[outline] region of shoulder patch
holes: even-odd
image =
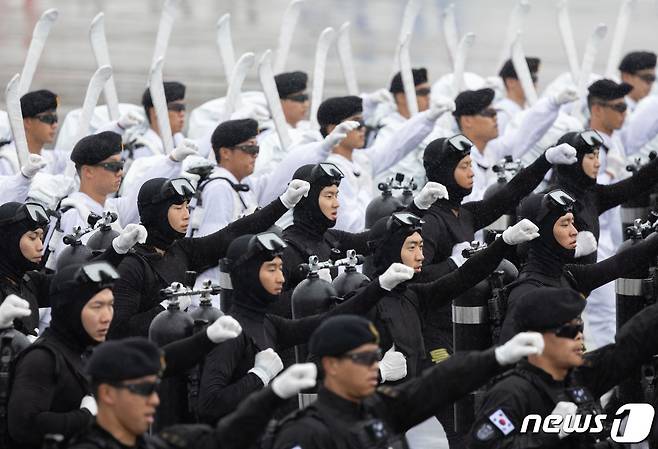
[[[476,438],[481,441],[486,441],[492,439],[495,433],[495,429],[491,424],[487,422],[482,424],[476,431]]]
[[[502,409],[498,409],[493,413],[489,416],[489,420],[506,436],[512,432],[515,428],[514,424],[511,421],[505,414]]]
[[[399,391],[389,386],[384,385],[377,388],[377,392],[385,396],[387,396],[391,398],[395,398],[399,396]]]

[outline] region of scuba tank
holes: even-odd
[[[409,182],[403,184],[402,182],[405,175],[398,173],[396,176],[396,180],[400,176],[402,177],[399,181],[402,190],[402,194],[399,198],[405,208],[409,206],[413,200],[414,196],[414,192],[418,187],[417,183],[415,183],[413,178],[410,178]]]
[[[57,258],[56,267],[56,272],[67,266],[73,264],[83,263],[89,261],[93,256],[92,250],[82,243],[81,237],[94,229],[91,227],[84,229],[77,225],[73,230],[73,234],[68,234],[63,237],[62,241],[66,246],[60,253]]]
[[[628,229],[633,227],[636,219],[644,220],[648,216],[651,204],[651,192],[643,192],[621,205],[620,210],[622,233],[625,239],[630,237],[631,233],[627,232]],[[634,175],[638,172],[642,165],[642,159],[638,157],[633,160],[633,163],[627,165],[626,170]],[[650,156],[651,161],[657,156],[653,152]]]
[[[403,209],[410,204],[413,199],[413,192],[417,187],[412,178],[405,184],[403,184],[405,176],[401,173],[397,173],[395,178],[389,178],[387,182],[378,183],[378,188],[381,192],[380,196],[373,199],[368,205],[366,209],[366,228],[370,228],[375,222],[381,218]],[[402,190],[402,195],[398,197],[393,196],[393,190]]]
[[[344,297],[351,292],[353,292],[365,283],[371,280],[365,275],[356,271],[356,266],[362,264],[364,260],[363,256],[357,255],[355,250],[351,249],[346,252],[346,258],[336,261],[334,265],[337,266],[344,266],[345,270],[333,280],[332,284],[336,291],[338,297]]]
[[[87,247],[91,249],[93,253],[102,252],[109,249],[115,237],[119,236],[119,232],[118,232],[112,228],[112,224],[117,221],[118,215],[112,212],[106,211],[96,225],[96,229],[90,237],[86,244]]]
[[[497,176],[496,182],[488,187],[483,194],[483,199],[486,200],[494,195],[507,185],[509,179],[516,175],[523,167],[520,161],[514,161],[511,156],[507,156],[491,168]],[[501,216],[495,221],[486,226],[483,231],[484,235],[484,242],[488,244],[492,243],[496,236],[515,223],[516,217],[515,210],[511,209]]]

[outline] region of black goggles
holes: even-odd
[[[297,94],[289,95],[282,99],[287,100],[295,102],[303,103],[309,100],[309,95],[305,93],[301,93]]]
[[[591,129],[581,132],[578,136],[584,141],[586,145],[593,149],[600,147],[603,143],[603,139],[597,131]]]
[[[103,162],[95,164],[94,166],[101,167],[106,170],[111,172],[116,173],[124,169],[124,161],[114,161],[110,162]]]
[[[389,217],[386,226],[386,228],[389,233],[395,233],[397,230],[405,228],[410,230],[413,234],[413,232],[421,231],[422,226],[425,222],[420,218],[414,214],[402,212],[394,213]]]
[[[584,322],[579,320],[580,321],[566,323],[554,329],[551,329],[550,332],[554,333],[558,337],[571,339],[575,339],[579,334],[583,332],[584,328]]]
[[[247,251],[234,262],[232,266],[237,267],[257,254],[265,254],[270,260],[277,256],[280,256],[287,245],[278,235],[272,232],[267,232],[255,235],[250,240],[247,247]]]
[[[186,110],[186,106],[184,103],[180,103],[172,102],[174,103],[168,103],[166,108],[170,111],[177,112],[182,112]]]
[[[191,199],[195,194],[196,190],[186,178],[173,178],[164,183],[159,193],[150,200],[153,205],[172,198],[176,198],[182,202],[183,201]]]
[[[656,80],[656,74],[653,74],[649,73],[647,74],[636,74],[637,77],[649,84],[651,84],[655,82]]]
[[[26,220],[30,221],[40,226],[46,226],[49,222],[49,217],[47,211],[42,205],[35,203],[25,203],[18,208],[14,216],[0,220],[0,226],[16,223]]]
[[[245,144],[243,145],[239,145],[232,147],[231,148],[239,150],[246,153],[250,155],[258,155],[259,153],[259,145],[255,144]]]
[[[39,114],[34,116],[34,118],[41,122],[45,124],[52,125],[56,123],[58,123],[58,115],[55,113],[45,113],[43,114]]]
[[[415,91],[417,97],[420,96],[429,96],[431,92],[431,88],[427,87],[425,88],[420,88]]]
[[[354,363],[360,365],[367,366],[371,366],[375,363],[381,361],[383,356],[381,349],[378,349],[374,351],[361,352],[353,353],[349,353],[339,356],[339,358],[344,359],[349,359]]]
[[[472,141],[463,135],[459,134],[450,138],[446,141],[451,149],[462,157],[464,157],[470,154],[471,149],[474,145]]]
[[[328,177],[338,183],[339,183],[344,176],[342,172],[337,166],[332,163],[325,162],[315,165],[311,171],[309,182],[312,183],[324,177]]]
[[[159,391],[161,380],[157,379],[156,381],[152,382],[144,382],[129,384],[119,382],[109,383],[109,384],[116,388],[125,389],[129,391],[134,394],[146,397],[148,397],[155,393]]]

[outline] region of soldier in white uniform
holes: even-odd
[[[627,96],[626,101],[631,112],[635,110],[638,102],[648,96],[656,79],[656,67],[657,57],[655,53],[644,51],[634,51],[625,55],[618,67],[620,73],[621,81],[631,85],[632,89]]]
[[[508,123],[512,121],[516,115],[525,109],[526,103],[526,97],[513,65],[512,61],[508,59],[500,70],[498,75],[503,80],[506,96],[494,104],[498,112],[497,117],[498,130],[500,135],[504,134]],[[533,84],[536,84],[538,80],[538,72],[540,64],[540,59],[535,57],[527,57],[526,62],[528,66]]]
[[[0,204],[11,202],[26,202],[33,177],[47,164],[43,160],[42,156],[38,154],[30,154],[27,162],[25,166],[21,167],[20,171],[14,175],[0,176]]]

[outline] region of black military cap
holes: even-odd
[[[412,70],[414,86],[424,83],[428,82],[428,76],[426,68],[417,68]],[[393,78],[390,85],[389,91],[394,94],[397,93],[404,93],[402,78],[399,71]]]
[[[104,342],[95,349],[87,364],[86,373],[95,383],[106,382],[116,382],[135,379],[151,375],[161,375],[165,367],[163,353],[154,343],[143,337],[131,337],[123,339]]]
[[[585,308],[586,302],[582,295],[572,289],[564,288],[542,287],[526,294],[518,299],[514,311],[514,318],[518,331],[544,331],[556,328],[578,317]]]
[[[589,96],[599,98],[603,100],[613,100],[624,97],[632,90],[632,86],[624,82],[618,84],[614,81],[609,79],[602,79],[594,82],[588,87]]]
[[[29,92],[22,96],[20,100],[23,118],[27,118],[34,117],[38,114],[57,109],[58,103],[58,98],[56,94],[48,90],[36,90],[38,91]]]
[[[657,57],[655,53],[646,51],[637,51],[626,54],[617,68],[622,72],[633,74],[644,69],[651,69],[656,67]]]
[[[509,78],[518,79],[512,60],[508,59],[503,66],[499,72],[499,76],[504,79]],[[528,66],[530,73],[536,73],[539,69],[540,59],[535,57],[526,57],[526,62]]]
[[[233,147],[258,135],[258,121],[251,119],[241,119],[237,120],[230,120],[223,122],[217,126],[213,133],[211,138],[212,148],[217,151],[223,147],[228,148]]]
[[[317,112],[317,119],[320,126],[337,125],[349,117],[361,113],[363,109],[361,97],[355,96],[345,96],[343,97],[336,97],[330,98],[321,103]]]
[[[71,153],[70,158],[78,167],[84,165],[93,165],[97,164],[111,156],[121,153],[123,148],[122,143],[122,137],[118,134],[110,131],[106,131],[100,133],[86,136],[81,139],[74,147]]]
[[[274,77],[278,93],[282,99],[292,94],[303,91],[307,89],[308,76],[305,72],[299,71],[287,72],[279,74]]]
[[[466,115],[474,115],[491,105],[495,95],[494,89],[486,88],[475,90],[476,91],[469,90],[461,92],[456,98],[455,101],[456,108],[453,114],[456,118]]]
[[[186,86],[180,82],[174,81],[167,81],[162,83],[163,84],[166,101],[168,103],[184,99],[186,90]],[[142,104],[146,110],[154,106],[151,96],[149,88],[146,88],[143,94],[142,99]]]
[[[309,351],[314,357],[333,356],[340,356],[362,345],[371,343],[375,344],[379,344],[379,335],[374,325],[366,319],[362,317],[353,315],[340,315],[328,319],[315,330],[311,337],[309,344]]]

